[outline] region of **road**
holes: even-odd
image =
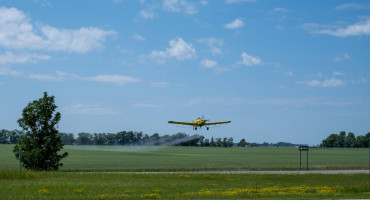
[[[370,170],[307,170],[303,170],[301,171],[195,171],[173,172],[78,172],[81,173],[86,174],[93,173],[122,174],[368,174]]]

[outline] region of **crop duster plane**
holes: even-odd
[[[207,120],[203,118],[205,117],[200,118],[199,116],[195,121],[193,118],[193,122],[186,122],[172,121],[168,121],[168,123],[176,124],[187,125],[193,126],[193,130],[197,130],[198,126],[200,129],[202,126],[206,126],[207,130],[209,130],[209,126],[211,125],[215,125],[222,124],[230,123],[232,121],[228,121],[212,122],[206,122],[210,120]]]

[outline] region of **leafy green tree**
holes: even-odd
[[[349,133],[348,134],[345,141],[345,147],[350,148],[354,147],[356,142],[356,139],[354,133],[351,132]]]
[[[247,144],[246,140],[244,138],[242,139],[241,139],[237,146],[240,147],[245,147]]]
[[[325,147],[339,147],[338,140],[338,135],[336,134],[332,134],[324,140],[322,142],[322,146]]]
[[[54,96],[48,96],[47,92],[44,92],[44,97],[29,103],[23,110],[22,117],[17,121],[20,127],[25,131],[25,135],[22,135],[15,146],[13,150],[18,160],[19,158],[19,148],[22,148],[22,165],[26,168],[32,170],[58,170],[63,164],[59,161],[68,155],[67,151],[60,155],[58,153],[63,147],[60,135],[56,127],[61,118],[61,114],[55,111],[57,107],[54,100]]]
[[[341,148],[345,147],[346,134],[345,131],[341,131],[338,136],[338,147],[342,147]]]
[[[76,140],[77,144],[82,145],[89,145],[93,144],[93,138],[92,140],[93,136],[89,133],[81,132],[82,133],[78,133],[78,136]]]
[[[60,133],[62,142],[65,145],[73,145],[75,141],[74,136],[74,134],[72,133]]]
[[[227,147],[233,147],[234,145],[233,138],[231,137],[227,139]]]
[[[10,144],[17,144],[20,137],[20,136],[26,134],[23,131],[15,130],[11,131],[9,133],[9,138]]]
[[[8,144],[9,142],[9,131],[4,129],[3,129],[1,130],[0,131],[0,144]]]

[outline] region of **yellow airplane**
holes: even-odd
[[[193,122],[184,122],[172,121],[168,121],[168,123],[177,124],[185,125],[189,125],[193,126],[193,130],[197,130],[198,126],[200,129],[202,126],[206,126],[207,130],[209,130],[209,125],[213,125],[229,123],[232,121],[211,122],[207,123],[208,120],[204,119],[204,117],[202,118],[198,117],[195,121],[193,118]]]

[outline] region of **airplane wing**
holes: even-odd
[[[168,123],[178,124],[185,125],[192,125],[192,126],[197,124],[190,122],[184,122],[172,121],[168,121]]]
[[[232,121],[223,121],[219,122],[215,122],[205,123],[205,125],[213,125],[222,124],[229,123]]]

